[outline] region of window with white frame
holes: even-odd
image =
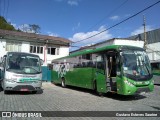
[[[54,55],[59,55],[59,48],[49,47],[48,46],[47,53],[47,54]]]
[[[23,46],[19,43],[13,42],[15,43],[8,43],[7,41],[6,46],[6,51],[11,52],[21,52],[21,46]]]
[[[43,47],[41,46],[37,46],[31,45],[30,48],[30,53],[36,53],[43,54]]]

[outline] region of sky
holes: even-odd
[[[4,16],[7,20],[9,22],[16,28],[21,28],[26,25],[32,24],[36,24],[40,26],[41,30],[41,34],[66,38],[75,42],[87,38],[104,30],[114,25],[131,16],[149,6],[155,3],[160,0],[0,0],[0,15]],[[158,13],[160,10],[160,3],[147,10],[131,19],[96,36],[86,40],[72,44],[72,46],[79,46],[77,47],[71,47],[70,51],[77,49],[82,46],[94,44],[99,42],[113,38],[124,38],[144,32],[143,31],[143,16],[145,16],[146,22],[146,27],[147,31],[160,28],[160,14]]]

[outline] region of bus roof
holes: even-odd
[[[100,48],[86,49],[82,51],[80,51],[73,53],[68,56],[67,56],[60,58],[52,60],[52,61],[59,60],[64,58],[68,58],[77,56],[87,54],[99,52],[106,50],[110,50],[108,49],[113,50],[119,50],[120,48],[125,49],[132,49],[145,50],[142,48],[134,46],[122,45],[108,45],[110,46],[105,46]]]
[[[39,56],[34,54],[22,52],[7,52],[7,54],[14,54],[25,55],[29,55],[37,57],[39,57]]]

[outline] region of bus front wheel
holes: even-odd
[[[65,79],[63,77],[61,81],[61,85],[64,89],[66,87],[65,83]]]

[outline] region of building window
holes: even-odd
[[[6,51],[11,52],[21,52],[21,44],[19,43],[6,43]]]
[[[51,54],[51,48],[48,48],[47,53],[50,54]]]
[[[51,55],[59,55],[59,48],[55,48],[49,47],[48,47],[47,51],[48,49],[47,53]]]
[[[33,53],[36,53],[36,46],[34,46],[33,49]]]
[[[91,60],[91,54],[84,54],[86,55],[82,55],[82,59]]]
[[[43,54],[43,47],[41,46],[30,46],[30,53],[36,53]]]

